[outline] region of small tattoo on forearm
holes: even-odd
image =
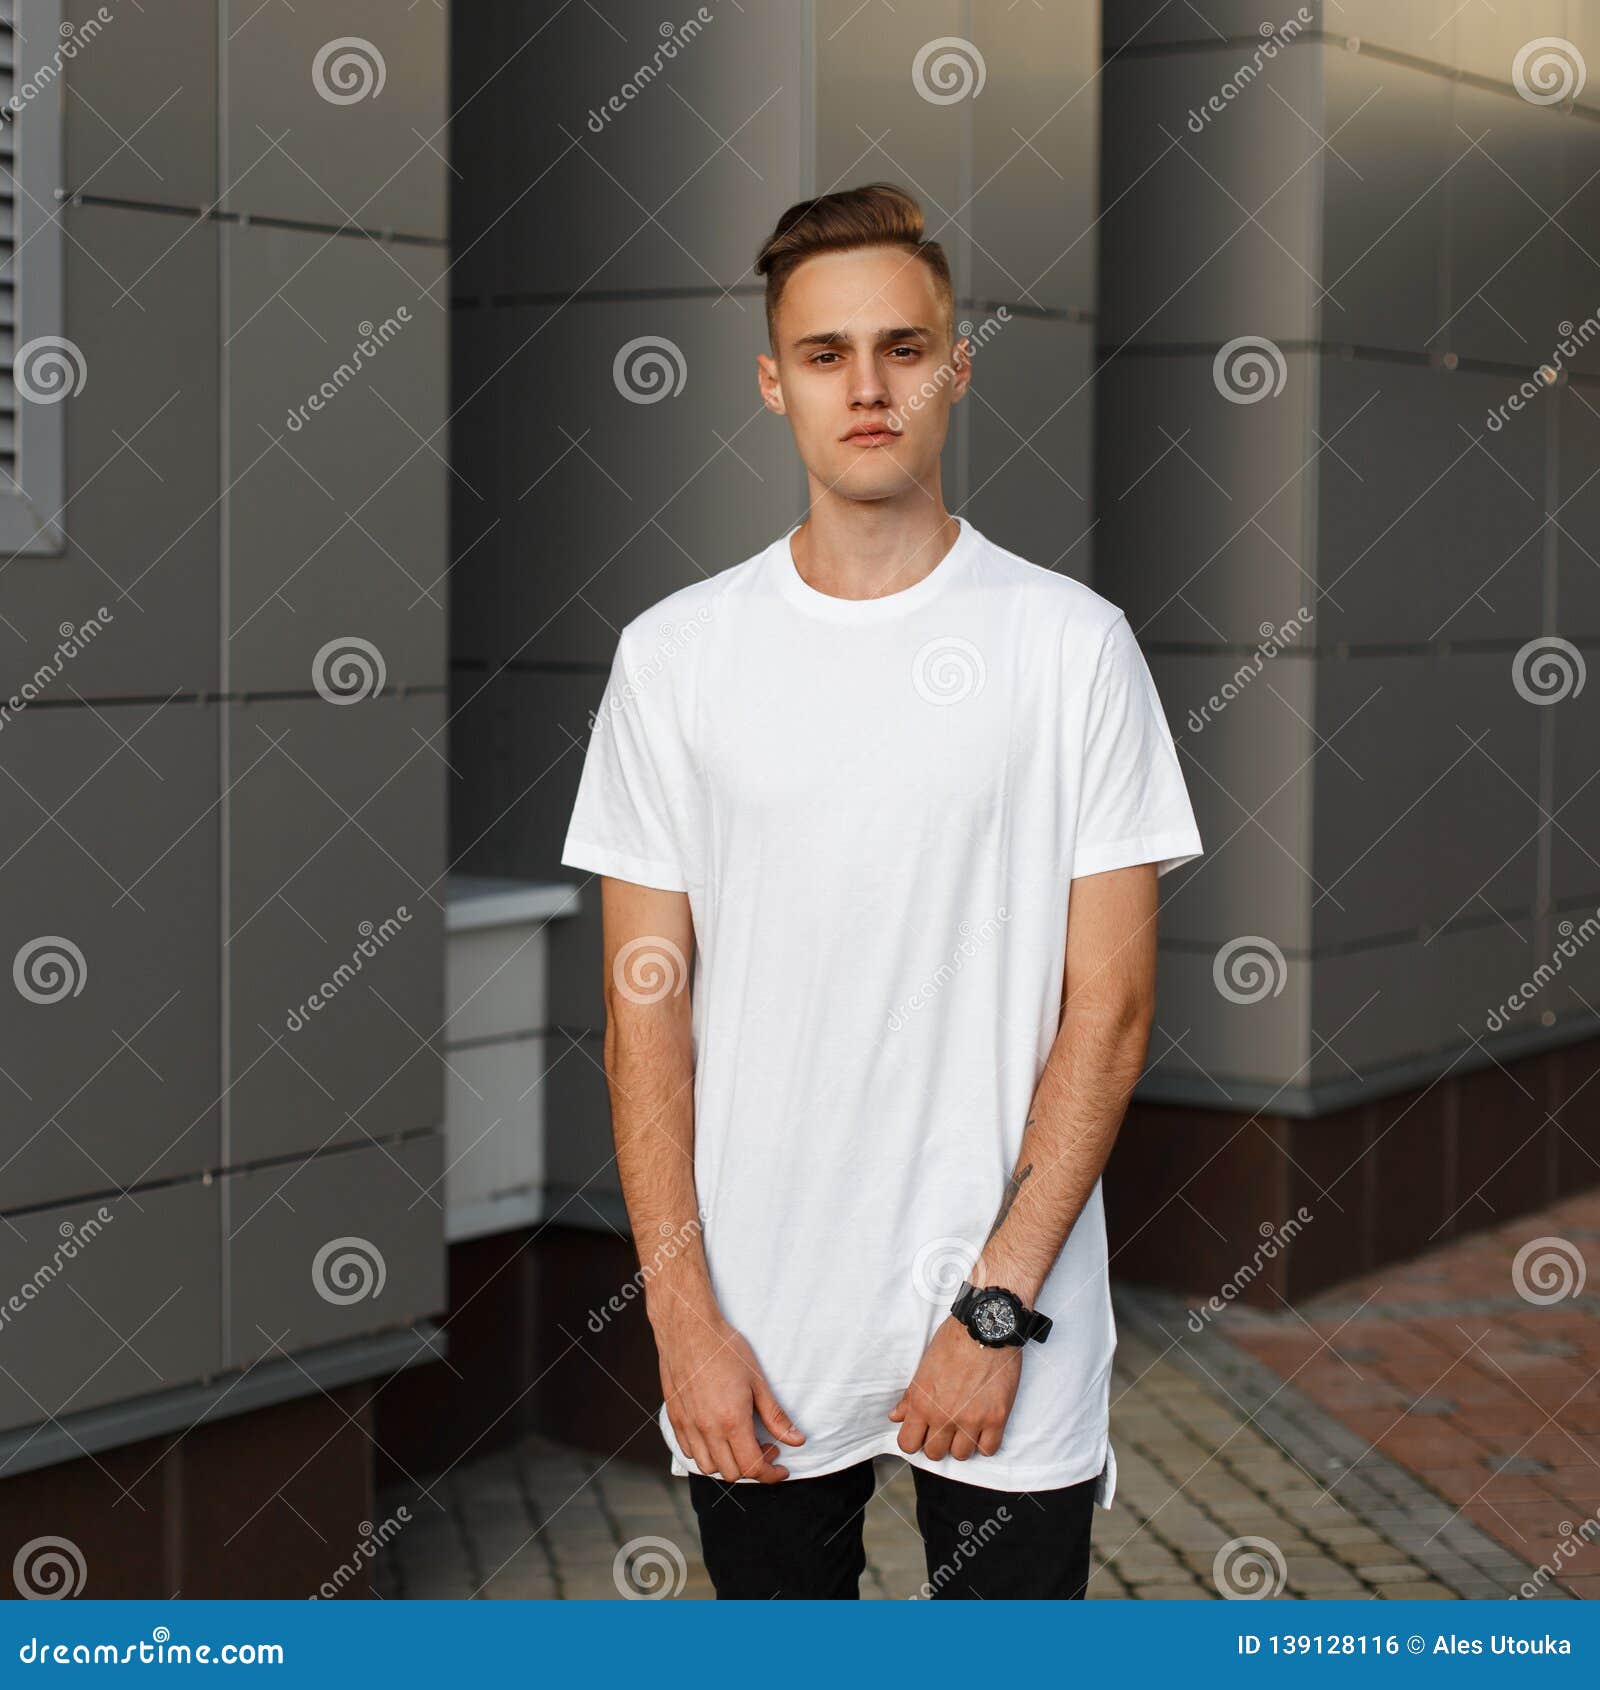
[[[997,1215],[985,1240],[985,1244],[992,1240],[1007,1218],[1025,1180],[1031,1175],[1033,1168],[1031,1162],[1013,1173],[1008,1180]]]

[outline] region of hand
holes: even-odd
[[[805,1440],[776,1400],[747,1341],[719,1315],[684,1309],[657,1333],[661,1380],[669,1419],[679,1443],[702,1473],[730,1480],[745,1477],[775,1484],[788,1476],[788,1469],[775,1464],[777,1443],[757,1444],[753,1422],[754,1415],[783,1443],[798,1446]]]
[[[935,1332],[908,1387],[887,1418],[903,1424],[896,1443],[906,1455],[920,1450],[932,1460],[942,1459],[947,1453],[963,1461],[976,1451],[989,1456],[998,1451],[1020,1379],[1022,1350],[1016,1347],[992,1348],[979,1344],[959,1321],[948,1316]]]

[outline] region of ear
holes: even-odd
[[[777,361],[769,354],[760,352],[757,356],[758,370],[758,382],[763,403],[768,410],[779,415],[786,415],[786,406],[783,396]]]
[[[958,335],[953,342],[950,364],[953,374],[951,386],[952,404],[960,402],[967,392],[970,385],[972,371],[970,343],[966,337]]]

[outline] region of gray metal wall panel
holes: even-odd
[[[966,221],[973,234],[971,293],[976,300],[1001,300],[1092,314],[1095,305],[1098,231],[1100,116],[1100,0],[1063,0],[1048,7],[971,8],[974,43],[984,57],[985,89],[971,104],[973,201]]]
[[[0,1232],[0,1281],[23,1306],[7,1305],[4,1331],[5,1365],[0,1374],[0,1429],[14,1428],[201,1379],[219,1370],[221,1325],[217,1185],[195,1181],[87,1203],[73,1203],[8,1217]]]
[[[1303,606],[1314,613],[1301,645],[1318,640],[1314,558],[1307,543],[1314,509],[1316,445],[1309,435],[1317,409],[1318,359],[1292,352],[1282,355],[1282,389],[1249,403],[1233,403],[1217,379],[1214,353],[1114,357],[1098,373],[1096,588],[1121,606],[1143,640],[1205,645],[1222,640],[1247,650],[1259,641],[1263,623],[1279,628]]]
[[[68,539],[64,556],[15,559],[5,567],[5,616],[16,637],[0,641],[0,698],[7,697],[55,652],[63,624],[79,629],[105,606],[111,617],[43,696],[68,700],[216,689],[218,676],[217,227],[125,208],[73,204],[64,208],[67,333],[83,354],[83,389],[66,400],[68,484],[62,518]],[[96,45],[112,50],[109,34]]]
[[[1317,316],[1321,179],[1330,167],[1316,133],[1295,115],[1320,107],[1319,48],[1302,42],[1278,54],[1240,97],[1192,133],[1188,121],[1238,69],[1237,54],[1227,49],[1113,60],[1103,74],[1104,213],[1100,231],[1107,275],[1117,279],[1099,301],[1103,342],[1222,343],[1245,333],[1294,342],[1312,339]]]
[[[1013,315],[974,355],[974,382],[961,404],[969,434],[969,491],[961,509],[991,540],[1045,567],[1087,581],[1093,569],[1089,536],[1093,521],[1092,443],[1095,408],[1093,324],[1042,320]]]
[[[707,300],[646,299],[575,306],[546,332],[531,309],[498,312],[502,364],[474,404],[489,406],[519,447],[499,496],[499,525],[467,563],[497,603],[492,660],[610,663],[619,626],[681,585],[717,573],[759,550],[803,513],[790,504],[792,445],[787,422],[765,411],[757,387],[755,357],[765,344],[761,313]],[[640,403],[623,391],[655,392],[640,366],[619,386],[612,373],[623,348],[642,336],[661,341],[659,372],[671,371],[672,391]]]
[[[1443,329],[1443,269],[1451,171],[1469,142],[1452,127],[1451,82],[1438,74],[1365,54],[1331,51],[1322,56],[1325,91],[1324,118],[1316,120],[1330,139],[1324,170],[1325,202],[1320,282],[1328,291],[1321,303],[1321,337],[1333,343],[1416,352],[1432,347]]]
[[[1327,356],[1320,364],[1323,403],[1317,431],[1328,446],[1317,456],[1317,577],[1321,591],[1314,634],[1319,649],[1341,641],[1365,645],[1524,638],[1538,631],[1540,619],[1549,395],[1492,429],[1486,420],[1512,392],[1515,379],[1503,373]]]
[[[1169,3],[1146,4],[1143,0],[1103,0],[1106,52],[1131,47],[1153,47],[1181,42],[1215,45],[1226,39],[1248,46],[1259,40],[1264,12],[1258,0],[1173,0]],[[1304,9],[1313,15],[1312,29],[1323,25],[1324,0],[1304,0]],[[1268,21],[1279,22],[1295,16],[1300,7],[1285,5],[1280,12],[1268,12]],[[1328,27],[1340,27],[1341,11],[1326,20]],[[1420,0],[1421,5],[1433,4],[1433,0]]]
[[[1313,738],[1309,727],[1315,713],[1314,665],[1303,656],[1283,655],[1272,660],[1245,682],[1237,678],[1258,668],[1251,653],[1232,650],[1173,653],[1156,650],[1146,654],[1171,727],[1205,851],[1199,861],[1162,878],[1161,936],[1180,943],[1217,945],[1241,935],[1261,934],[1288,953],[1307,954],[1311,939],[1309,908],[1314,891],[1311,819]]]
[[[455,83],[462,158],[473,162],[452,184],[461,239],[455,294],[516,296],[686,288],[713,292],[755,280],[749,272],[758,245],[781,207],[800,197],[806,91],[794,71],[802,56],[805,8],[786,0],[746,0],[738,7],[710,6],[713,21],[686,37],[681,28],[694,9],[668,19],[653,0],[615,0],[603,8],[503,6],[484,29],[472,59]]]
[[[1508,66],[1499,72],[1506,91],[1488,91],[1463,82],[1453,84],[1452,136],[1461,158],[1448,177],[1449,284],[1440,318],[1446,322],[1433,346],[1462,356],[1503,361],[1519,369],[1535,368],[1554,354],[1560,321],[1591,313],[1597,302],[1589,285],[1580,301],[1572,298],[1574,238],[1594,251],[1593,229],[1566,232],[1563,188],[1566,120],[1558,111],[1533,105],[1510,92]]]
[[[65,66],[65,186],[71,191],[143,202],[209,207],[216,198],[218,9],[177,0],[142,0],[141,5],[110,7],[113,21],[85,40]],[[63,6],[62,18],[83,28],[101,9],[94,0]]]
[[[449,9],[442,5],[395,6],[382,0],[325,0],[313,7],[262,7],[253,0],[227,0],[222,14],[227,86],[224,207],[227,211],[439,238],[447,235]],[[356,45],[338,49],[316,70],[323,49],[352,37]]]
[[[437,1133],[227,1176],[226,1248],[229,1268],[229,1366],[237,1366],[376,1331],[402,1327],[440,1311],[445,1305],[442,1136]]]
[[[447,313],[439,281],[447,261],[440,250],[249,225],[226,231],[229,436],[230,672],[234,690],[309,690],[314,657],[328,639],[353,633],[380,647],[391,683],[437,684],[443,681],[446,615]],[[327,382],[335,388],[322,409],[304,415],[297,429],[288,418]],[[376,332],[391,336],[356,369],[361,342]]]
[[[1600,479],[1593,472],[1600,459],[1600,389],[1586,382],[1581,388],[1566,387],[1557,393],[1557,531],[1555,537],[1557,568],[1555,625],[1569,640],[1591,639],[1600,632]]]
[[[442,1118],[443,918],[445,739],[442,699],[430,695],[335,706],[320,699],[253,700],[230,710],[231,814],[229,963],[231,984],[229,1165],[436,1126]],[[392,919],[398,927],[344,984],[335,979],[341,963],[355,967],[365,922],[380,931]],[[327,981],[338,985],[320,1009],[305,1008]]]
[[[0,807],[0,855],[6,895],[0,905],[0,955],[6,959],[11,1004],[0,1025],[0,1086],[5,1092],[4,1206],[11,1208],[162,1179],[216,1165],[218,1126],[218,708],[176,703],[31,709],[0,732],[0,763],[6,800]]]
[[[977,101],[971,98],[928,99],[912,78],[919,51],[940,38],[964,38],[971,9],[963,0],[929,0],[915,7],[861,6],[857,0],[815,0],[814,86],[816,151],[814,192],[824,192],[876,180],[898,181],[919,197],[926,213],[927,234],[945,247],[960,294],[972,273],[971,137]],[[942,73],[930,59],[923,84],[945,98],[972,84],[976,66],[957,48]]]

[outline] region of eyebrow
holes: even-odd
[[[852,338],[845,330],[830,330],[815,333],[797,338],[791,345],[796,349],[815,347],[832,348],[849,347]],[[907,325],[878,331],[874,341],[879,346],[913,338],[931,338],[933,329],[919,325]]]

